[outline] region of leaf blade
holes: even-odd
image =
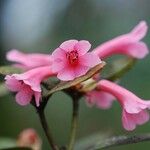
[[[104,62],[103,62],[99,64],[94,67],[87,72],[87,74],[77,78],[74,80],[73,81],[61,82],[49,91],[47,95],[45,97],[49,96],[50,95],[55,92],[66,89],[70,87],[72,87],[90,78],[104,67],[106,63]]]
[[[21,69],[20,69],[16,67],[7,65],[8,66],[0,66],[0,75],[5,75],[3,76],[16,73],[21,73]]]

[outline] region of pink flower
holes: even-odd
[[[34,150],[41,150],[42,143],[40,138],[35,130],[31,128],[27,129],[26,129],[21,132],[19,136],[17,141],[17,145],[20,147],[28,147],[33,149]]]
[[[86,94],[86,101],[87,105],[91,107],[91,106],[95,105],[99,108],[104,109],[108,109],[112,106],[112,102],[113,102],[115,98],[110,94],[109,93],[98,90],[93,90],[89,92]]]
[[[7,60],[12,61],[18,63],[14,65],[17,67],[18,67],[28,70],[28,69],[32,69],[38,67],[45,66],[49,66],[51,63],[51,56],[47,54],[33,53],[29,54],[21,52],[17,50],[13,49],[14,50],[9,51],[6,56]]]
[[[8,89],[13,92],[17,92],[16,97],[16,102],[21,105],[23,106],[29,104],[31,101],[33,96],[35,99],[36,105],[39,106],[41,98],[41,89],[40,84],[44,79],[54,75],[54,74],[50,69],[50,67],[40,67],[28,71],[22,74],[18,74],[8,75],[5,77],[6,82],[5,82]]]
[[[102,91],[107,92],[111,94],[117,98],[119,102],[122,107],[123,111],[122,112],[122,119],[123,127],[127,130],[134,130],[136,127],[136,125],[141,125],[145,123],[149,120],[149,115],[146,109],[149,109],[150,107],[150,101],[145,101],[141,99],[135,95],[131,92],[116,84],[107,80],[101,80],[100,83],[100,87]]]
[[[145,43],[141,41],[140,40],[146,35],[148,27],[145,21],[141,21],[130,33],[123,35],[122,35],[111,40],[102,44],[96,48],[94,49],[94,53],[98,55],[101,59],[104,59],[110,56],[117,54],[121,54],[129,56],[135,58],[141,59],[145,57],[149,52],[147,47]]]
[[[87,53],[90,48],[91,48],[91,44],[87,41],[83,40],[79,41],[75,40],[70,40],[63,42],[52,54],[53,63],[52,64],[52,69],[53,71],[58,73],[57,76],[60,80],[69,81],[67,80],[72,80],[77,77],[81,76],[87,73],[88,70],[101,62],[101,61],[97,55],[92,53],[92,52]]]

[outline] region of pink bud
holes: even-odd
[[[41,150],[41,147],[42,143],[40,138],[37,133],[34,129],[29,129],[31,128],[27,129],[26,129],[21,132],[19,136],[17,141],[17,145],[20,147],[28,147],[33,149],[34,150]]]

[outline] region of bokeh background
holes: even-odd
[[[101,43],[121,34],[126,33],[132,29],[140,20],[146,20],[150,27],[150,0],[70,0],[21,0],[0,0],[0,65],[9,64],[5,59],[5,53],[10,49],[15,48],[25,52],[35,52],[50,53],[62,42],[69,39],[84,39],[89,40],[92,44],[93,48]],[[111,135],[132,135],[138,133],[145,133],[150,132],[150,122],[142,126],[139,126],[134,132],[127,132],[122,128],[121,121],[121,109],[118,103],[114,103],[112,108],[108,110],[101,110],[94,107],[89,109],[82,98],[80,112],[80,120],[77,139],[83,138],[96,133],[104,134],[107,133],[111,133]],[[7,137],[16,138],[20,131],[21,131],[25,128],[34,127],[43,139],[43,150],[49,150],[48,144],[38,119],[38,117],[32,106],[22,107],[16,104],[13,95],[8,95],[4,97],[0,97],[0,137]],[[47,104],[46,113],[47,119],[56,140],[61,145],[62,145],[68,142],[68,136],[70,127],[71,113],[71,101],[68,96],[61,92],[58,92],[52,96],[52,100]],[[140,60],[133,69],[122,78],[121,84],[135,93],[140,97],[144,99],[150,99],[150,55],[143,60]],[[147,150],[150,149],[150,142],[144,143],[136,144],[114,148],[111,150],[139,150],[143,149]],[[149,32],[144,41],[150,46],[150,35]]]

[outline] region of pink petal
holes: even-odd
[[[14,74],[12,75],[15,79],[23,82],[23,85],[27,85],[31,87],[30,88],[34,91],[39,92],[41,92],[41,89],[40,84],[43,80],[47,78],[55,75],[56,74],[52,72],[50,67],[48,66],[44,66],[46,67],[41,67],[35,68],[26,72],[22,74]]]
[[[20,82],[13,77],[14,76],[7,75],[5,78],[6,81],[5,82],[6,85],[9,90],[15,92],[19,91],[22,86],[21,82]]]
[[[20,105],[24,106],[29,104],[32,98],[33,94],[33,92],[29,89],[25,88],[27,89],[24,88],[20,90],[16,95],[16,102]]]
[[[52,58],[53,60],[57,59],[61,59],[62,60],[66,58],[66,53],[63,49],[57,48],[57,50],[56,48],[52,54]]]
[[[125,53],[128,55],[133,57],[134,58],[143,59],[149,52],[148,48],[146,44],[142,42],[137,42],[139,43],[133,43],[129,45],[126,49]]]
[[[57,72],[60,71],[65,67],[68,60],[66,58],[66,52],[63,50],[59,48],[58,48],[52,53],[52,57],[53,61],[51,67],[53,72]]]
[[[86,101],[88,105],[89,106],[93,106],[94,104],[99,108],[104,109],[108,109],[112,106],[112,102],[113,102],[115,98],[111,95],[108,93],[102,91],[98,91],[94,90],[90,92],[89,92],[86,97],[87,97]]]
[[[136,125],[141,125],[145,123],[149,120],[149,114],[146,110],[145,112],[144,110],[136,114],[132,114],[128,113],[124,110],[123,109],[122,119],[123,125],[126,130],[131,131],[135,129],[136,127]]]
[[[148,112],[143,110],[144,111],[139,112],[138,114],[134,114],[134,118],[135,122],[139,125],[141,125],[147,122],[148,122],[149,118],[149,113]]]
[[[104,109],[108,109],[112,106],[112,102],[113,102],[115,98],[111,95],[108,93],[101,91],[99,93],[99,100],[97,102],[97,106],[100,108]]]
[[[79,56],[81,56],[87,53],[91,47],[91,45],[88,41],[84,40],[79,41],[77,44],[76,44],[74,48],[75,48],[76,51],[77,49]]]
[[[69,68],[64,68],[64,69],[59,72],[58,71],[57,77],[61,80],[66,81],[73,80],[75,77],[74,70]]]
[[[94,54],[91,52],[88,53],[84,55],[80,56],[79,60],[81,65],[91,67],[93,67],[101,63],[101,61],[99,57],[95,54]]]
[[[53,62],[51,66],[53,72],[57,72],[56,73],[60,71],[66,67],[66,63],[68,63],[64,61],[66,60],[63,61],[59,59],[58,59],[54,61]]]
[[[27,79],[23,80],[23,81],[25,85],[30,86],[30,87],[33,91],[40,92],[41,92],[40,82],[35,81],[37,80],[31,79]]]
[[[73,50],[74,50],[75,45],[79,42],[76,40],[70,40],[63,42],[60,46],[60,48],[67,52],[69,52]]]
[[[132,36],[136,39],[138,40],[136,41],[140,40],[145,37],[146,34],[148,29],[147,23],[145,21],[141,21],[131,32]]]
[[[131,131],[135,129],[136,127],[136,122],[133,120],[132,115],[131,113],[131,115],[124,110],[123,109],[122,116],[122,122],[123,126],[126,130]]]
[[[124,100],[123,104],[124,102],[123,106],[126,111],[126,112],[135,114],[140,112],[142,109],[146,109],[147,107],[147,105],[143,102],[146,102],[142,100],[137,97],[129,97],[131,96],[124,98]]]
[[[24,59],[25,54],[15,49],[12,50],[8,52],[7,52],[6,56],[7,60],[18,62],[22,62]]]
[[[22,80],[26,82],[28,85],[27,81],[32,82],[34,82],[38,84],[43,80],[46,78],[50,77],[55,75],[54,71],[53,73],[50,66],[44,66],[42,67],[38,67],[25,72],[21,74],[13,74],[14,77],[18,80]]]
[[[79,65],[75,68],[74,69],[75,78],[86,74],[89,70],[90,68],[86,66]]]

